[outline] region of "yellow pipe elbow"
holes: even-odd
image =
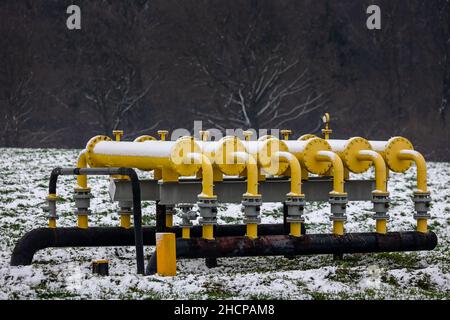
[[[77,163],[77,168],[87,168],[86,150],[84,150],[79,154],[78,158]],[[82,189],[88,189],[87,180],[87,176],[85,175],[78,175],[77,178],[77,188]]]
[[[302,195],[301,188],[301,167],[300,163],[296,157],[292,154],[288,152],[284,152],[280,151],[275,153],[274,157],[278,157],[279,160],[284,159],[282,160],[286,160],[289,164],[289,166],[291,173],[291,186],[290,193],[288,193],[288,196],[300,196]]]
[[[337,154],[331,151],[318,151],[315,158],[319,161],[331,162],[333,169],[333,193],[340,194],[344,194],[344,167],[342,161]]]
[[[427,186],[427,171],[426,162],[422,154],[414,150],[401,150],[398,155],[399,160],[409,160],[413,161],[416,165],[417,171],[417,191],[423,193],[428,193]]]
[[[375,168],[375,172],[376,188],[375,192],[387,193],[386,179],[387,175],[386,170],[386,165],[383,158],[380,154],[375,151],[371,150],[360,150],[357,156],[358,160],[365,161],[372,161]]]
[[[245,162],[247,171],[247,192],[243,196],[259,196],[258,191],[258,169],[257,162],[253,156],[245,152],[234,152],[232,155],[236,160]]]
[[[206,155],[198,153],[187,153],[187,159],[196,161],[201,163],[202,173],[202,191],[199,197],[204,198],[214,198],[213,185],[213,168],[212,164],[210,160]]]

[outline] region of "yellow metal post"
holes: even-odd
[[[88,227],[88,216],[86,215],[78,215],[77,222],[78,227],[82,229],[87,229]]]
[[[417,231],[423,233],[427,233],[428,231],[427,223],[427,219],[423,219],[419,218],[418,220],[417,218]]]
[[[167,137],[168,131],[166,130],[158,130],[157,132],[160,137],[160,140],[165,141],[166,139],[166,135]]]
[[[296,237],[300,237],[301,235],[301,223],[297,222],[293,223],[292,221],[290,224],[290,235]]]
[[[386,234],[387,232],[387,220],[385,219],[377,219],[376,222],[376,232],[380,234]]]
[[[124,132],[123,130],[113,130],[113,135],[115,139],[115,141],[121,141],[121,137],[123,136]]]
[[[246,236],[250,238],[251,239],[256,239],[258,237],[258,233],[257,228],[258,228],[258,224],[254,223],[248,223],[246,226]]]
[[[174,233],[156,233],[156,246],[157,268],[157,273],[161,276],[176,276],[176,239]]]
[[[131,226],[131,219],[130,214],[120,214],[120,225],[122,228],[129,229]]]
[[[282,134],[284,140],[289,140],[289,136],[293,133],[292,130],[284,129],[285,130],[281,130],[281,134]]]
[[[49,218],[48,225],[49,228],[56,228],[56,219],[54,218]]]
[[[206,224],[202,226],[202,238],[209,240],[214,240],[213,227],[213,225],[211,224]]]
[[[333,234],[338,235],[343,235],[344,233],[344,221],[333,221]]]
[[[173,226],[173,214],[166,214],[165,224],[167,228],[168,227],[169,228]]]
[[[321,130],[324,135],[324,137],[327,141],[330,137],[330,133],[331,135],[332,131],[329,127],[330,120],[330,116],[329,113],[325,113],[322,119],[325,125],[325,128]]]
[[[190,228],[188,227],[183,227],[182,230],[182,238],[185,239],[189,239],[190,237]]]

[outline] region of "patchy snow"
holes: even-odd
[[[48,176],[54,166],[74,166],[79,150],[25,149],[1,149],[0,214],[0,299],[142,299],[146,298],[179,299],[187,298],[212,299],[264,298],[297,299],[450,299],[450,163],[429,163],[430,190],[434,201],[431,213],[430,229],[437,233],[439,240],[438,248],[430,252],[387,253],[358,255],[346,255],[344,261],[334,261],[330,255],[299,257],[291,260],[281,257],[258,257],[219,259],[219,267],[209,270],[202,260],[183,260],[178,263],[178,273],[176,277],[142,276],[135,275],[134,248],[89,248],[47,249],[36,253],[33,266],[9,267],[10,256],[15,243],[23,235],[34,228],[46,226],[46,216],[42,209],[47,192]],[[413,209],[411,193],[415,185],[415,169],[411,169],[405,175],[392,174],[389,183],[392,199],[389,226],[390,230],[410,230],[414,228]],[[107,177],[94,177],[88,179],[95,197],[92,201],[91,225],[118,225],[117,205],[110,202],[107,192],[108,182]],[[75,177],[59,177],[58,194],[64,199],[58,204],[59,226],[75,226],[77,217],[73,214],[72,190],[75,183]],[[370,202],[349,202],[346,230],[350,232],[374,230]],[[308,203],[306,207],[306,222],[309,233],[330,232],[329,208],[327,203]],[[235,223],[242,222],[241,206],[221,204],[219,208],[219,223]],[[265,203],[262,208],[262,223],[282,222],[281,204]],[[100,277],[91,274],[90,265],[91,259],[110,259],[110,276]],[[144,223],[154,224],[154,204],[146,201],[143,205]],[[357,177],[369,177],[374,173],[370,171]],[[146,251],[147,258],[154,248],[148,247]],[[148,177],[149,173],[141,172],[141,177]],[[175,223],[180,222],[181,218],[175,216]]]

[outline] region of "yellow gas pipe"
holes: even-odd
[[[330,194],[339,195],[346,195],[344,191],[344,169],[342,161],[337,154],[331,151],[319,151],[316,156],[317,161],[322,161],[331,162],[333,170],[333,190]],[[337,235],[344,235],[344,221],[333,221],[333,233]]]
[[[131,216],[129,213],[125,213],[119,212],[120,226],[123,228],[127,229],[131,227]],[[113,134],[115,142],[120,142],[124,134],[124,130],[113,130]],[[124,180],[128,180],[129,178],[128,176],[120,175],[113,175],[112,177],[113,179]]]
[[[417,189],[414,195],[423,196],[429,196],[429,192],[427,188],[427,171],[425,159],[419,152],[415,151],[413,145],[408,139],[401,137],[393,137],[387,141],[370,141],[372,148],[382,155],[390,170],[396,172],[404,172],[411,167],[412,162],[416,163],[417,173]],[[427,222],[427,218],[419,218],[417,220],[417,231],[425,233],[428,231]]]
[[[290,183],[290,191],[287,195],[287,197],[305,197],[301,192],[301,167],[300,163],[296,157],[288,152],[284,152],[280,151],[276,152],[274,156],[281,160],[282,159],[288,162],[289,164],[291,180]],[[299,237],[301,236],[301,222],[290,222],[290,233],[292,236]]]
[[[427,172],[426,163],[424,157],[418,152],[414,150],[401,150],[398,155],[399,159],[404,160],[409,160],[413,161],[416,165],[417,171],[417,191],[421,193],[428,193],[427,186]]]
[[[373,191],[373,194],[388,195],[387,186],[386,176],[387,176],[385,163],[381,155],[375,151],[371,150],[359,150],[357,157],[358,159],[364,161],[372,161],[375,169],[375,174],[376,190]],[[386,234],[387,230],[387,219],[376,219],[376,232],[382,234]]]
[[[203,199],[215,199],[216,197],[213,192],[213,171],[212,164],[209,158],[203,154],[197,153],[189,153],[185,156],[187,160],[193,160],[198,163],[201,163],[202,173],[202,192],[198,196],[198,198]],[[205,239],[212,240],[214,239],[213,228],[213,224],[204,224],[202,227],[202,237]],[[189,231],[182,231],[185,236],[190,232]]]
[[[261,196],[258,192],[258,169],[257,162],[253,156],[245,152],[235,152],[230,155],[238,161],[242,161],[246,164],[247,176],[247,192],[242,196],[249,197],[260,198]],[[246,236],[252,239],[258,238],[257,224],[253,223],[249,223],[246,227]]]
[[[424,157],[418,152],[414,150],[401,150],[398,155],[399,159],[404,160],[409,160],[413,161],[416,165],[417,175],[417,194],[428,194],[427,185],[427,172],[426,163]],[[417,224],[416,231],[424,233],[428,232],[427,219],[425,218],[417,218]]]

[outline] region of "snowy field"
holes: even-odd
[[[36,253],[33,266],[9,267],[9,259],[15,243],[22,235],[34,228],[46,226],[47,220],[42,208],[47,192],[49,172],[56,166],[72,166],[76,163],[77,150],[18,149],[1,149],[0,172],[0,299],[226,299],[442,299],[450,299],[450,163],[429,163],[429,185],[433,200],[430,227],[438,236],[439,246],[431,252],[386,253],[359,255],[346,255],[343,261],[334,261],[330,255],[301,257],[290,260],[280,257],[270,257],[219,259],[219,268],[207,269],[202,260],[183,260],[178,262],[177,277],[139,276],[135,274],[134,248],[107,248],[47,249]],[[389,230],[412,230],[415,226],[411,193],[415,183],[415,169],[410,169],[406,175],[393,174],[389,183],[392,198]],[[118,225],[117,206],[111,203],[107,194],[108,179],[103,177],[89,179],[95,197],[92,202],[93,215],[89,217],[91,225],[105,226]],[[64,199],[58,206],[59,215],[58,226],[75,226],[77,217],[73,214],[72,190],[74,185],[74,177],[60,177],[58,193]],[[348,208],[347,232],[372,231],[374,222],[371,218],[371,202],[356,203],[350,202]],[[327,203],[308,203],[306,210],[306,221],[309,233],[330,232],[329,209]],[[231,223],[242,222],[239,205],[221,206],[219,212],[219,223]],[[281,204],[264,204],[262,211],[262,223],[281,222],[282,216]],[[110,277],[93,276],[90,271],[90,260],[103,258],[110,259]],[[144,223],[154,225],[154,205],[149,202],[143,204]],[[145,255],[149,256],[154,248],[147,246]],[[364,176],[370,178],[371,171]],[[175,223],[180,222],[176,216]]]

